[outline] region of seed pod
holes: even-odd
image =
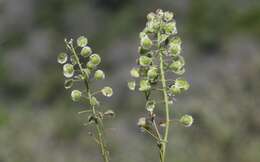
[[[181,40],[178,36],[176,39],[175,37],[172,41],[171,39],[169,50],[171,55],[176,56],[180,54],[181,50]]]
[[[82,92],[78,90],[73,90],[71,93],[71,97],[74,102],[76,102],[80,100],[81,98]]]
[[[72,87],[73,85],[73,79],[67,79],[66,81],[65,79],[64,85],[65,89],[68,89]]]
[[[95,106],[99,105],[99,101],[95,98],[97,97],[92,96],[90,100],[90,104],[91,106]]]
[[[62,64],[66,63],[68,59],[68,55],[65,53],[63,52],[59,54],[57,58],[57,62],[61,64]]]
[[[146,35],[142,37],[141,40],[141,46],[145,49],[150,49],[153,45],[153,43],[151,39]]]
[[[113,89],[110,87],[104,87],[101,91],[103,95],[107,97],[111,97],[113,94]]]
[[[139,91],[146,91],[150,90],[151,86],[148,80],[141,80],[140,82],[140,86]]]
[[[65,64],[63,67],[63,73],[65,77],[69,78],[73,76],[74,74],[74,68],[72,64]]]
[[[140,56],[139,61],[140,65],[143,66],[148,66],[152,63],[152,59],[150,57],[144,56]]]
[[[153,112],[154,108],[155,108],[156,102],[154,100],[150,100],[146,102],[146,107],[147,111],[152,112]]]
[[[103,71],[101,70],[97,70],[94,75],[94,78],[97,80],[103,80],[105,77],[105,75]]]
[[[88,69],[92,70],[97,66],[94,64],[90,61],[88,61],[86,66],[87,66]]]
[[[148,77],[148,78],[153,79],[157,77],[158,75],[158,69],[155,67],[151,67],[148,71],[147,73]]]
[[[85,47],[88,43],[88,39],[86,37],[82,36],[80,36],[77,40],[77,45],[80,47]]]
[[[128,88],[133,91],[134,90],[135,90],[136,83],[134,82],[136,81],[129,81],[128,84]]]
[[[115,112],[112,110],[106,110],[108,111],[104,112],[104,116],[106,117],[110,117],[110,118],[115,116]]]
[[[100,64],[101,60],[100,56],[97,54],[92,54],[90,57],[90,61],[95,65],[96,65]]]
[[[80,54],[82,55],[80,56],[87,57],[92,53],[92,52],[91,48],[87,46],[82,48]]]
[[[185,115],[180,118],[179,122],[185,126],[185,127],[189,127],[193,124],[194,120],[192,116],[189,115]]]
[[[140,77],[139,71],[138,68],[132,68],[130,72],[130,73],[132,77],[136,78]]]
[[[138,119],[137,125],[140,127],[146,127],[146,118],[144,117],[142,117]]]

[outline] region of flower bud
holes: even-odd
[[[72,64],[65,64],[63,67],[63,73],[65,77],[69,78],[73,76],[74,74],[74,68]]]
[[[88,43],[88,39],[86,37],[82,36],[80,36],[77,40],[77,44],[79,47],[83,47],[87,45]]]
[[[68,55],[65,53],[63,52],[59,54],[57,58],[57,62],[61,64],[62,64],[66,63],[68,59]]]
[[[76,102],[80,100],[81,98],[82,92],[78,90],[73,90],[71,93],[71,97],[74,102]]]
[[[92,53],[92,52],[91,48],[87,46],[86,46],[82,48],[80,54],[82,55],[80,56],[87,57]]]
[[[146,35],[142,37],[141,40],[141,46],[145,49],[150,49],[152,47],[153,43],[151,39]]]
[[[105,77],[105,75],[103,71],[101,70],[97,70],[94,75],[94,78],[97,80],[103,80]]]
[[[190,127],[193,123],[194,120],[192,116],[188,115],[185,115],[181,117],[179,121],[179,122],[185,126],[186,127]]]
[[[150,58],[146,56],[140,56],[139,61],[140,65],[145,66],[149,66],[152,62],[152,58]]]
[[[92,54],[90,57],[90,61],[95,65],[96,65],[100,64],[101,60],[100,56],[97,54]]]
[[[111,97],[113,95],[113,91],[111,87],[104,87],[101,91],[103,95],[107,97]]]
[[[138,68],[132,68],[130,72],[131,76],[135,78],[138,78],[140,76],[139,73]]]
[[[156,67],[152,67],[148,70],[147,74],[149,78],[153,79],[157,77],[158,75],[158,69]]]
[[[139,91],[146,91],[150,90],[151,86],[148,80],[141,80],[140,82],[140,86]]]

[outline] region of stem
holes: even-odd
[[[100,147],[101,152],[104,162],[109,162],[109,151],[107,149],[105,142],[104,135],[104,131],[102,119],[96,114],[96,111],[94,106],[92,106],[92,111],[93,115],[97,118],[97,122],[95,122],[95,126],[97,133],[98,139],[98,144]],[[80,71],[83,76],[85,76],[85,72],[84,74],[82,66],[80,63],[80,61],[72,44],[68,43],[66,43],[67,46],[71,51],[75,57],[78,65],[79,65]],[[92,96],[91,93],[88,81],[86,77],[84,77],[84,83],[87,91],[88,97],[89,101],[90,100]]]
[[[163,140],[166,142],[160,143],[163,145],[160,147],[161,157],[160,155],[160,160],[161,162],[165,162],[166,149],[167,145],[169,130],[170,116],[169,107],[169,103],[168,103],[169,101],[167,93],[167,89],[165,76],[164,72],[163,57],[162,53],[160,53],[160,68],[161,76],[163,91],[165,107],[166,124]]]

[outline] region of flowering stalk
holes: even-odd
[[[103,112],[97,109],[100,104],[95,95],[102,93],[105,97],[111,97],[113,93],[112,88],[106,86],[100,90],[93,92],[90,86],[90,82],[93,77],[96,80],[103,80],[105,77],[105,73],[101,70],[96,70],[98,65],[101,63],[101,57],[97,54],[93,54],[91,49],[88,45],[87,47],[88,41],[87,37],[82,36],[77,39],[77,48],[75,48],[72,39],[68,42],[65,38],[65,43],[66,47],[69,52],[69,55],[63,52],[58,55],[58,63],[63,64],[63,70],[64,76],[68,79],[66,79],[64,84],[66,89],[70,89],[75,82],[81,81],[85,86],[85,91],[75,90],[71,91],[71,97],[74,102],[82,102],[86,103],[86,101],[91,108],[83,111],[79,112],[79,114],[85,113],[89,113],[88,119],[88,123],[85,125],[94,125],[96,131],[95,135],[91,134],[94,138],[100,148],[100,149],[104,162],[109,162],[109,152],[106,145],[104,134],[103,120],[114,116],[114,111],[110,110]],[[79,47],[79,52],[76,51]]]
[[[139,52],[140,56],[137,61],[138,66],[133,68],[130,72],[131,76],[136,79],[139,79],[139,88],[138,90],[144,93],[146,101],[146,109],[148,112],[148,117],[141,117],[138,121],[138,125],[142,130],[150,135],[154,138],[159,149],[160,159],[161,162],[165,162],[168,138],[171,121],[176,119],[171,119],[170,106],[175,100],[175,96],[189,89],[189,83],[185,80],[179,77],[175,79],[169,79],[169,72],[170,72],[178,76],[183,75],[185,71],[184,67],[185,63],[184,58],[180,55],[181,51],[181,41],[177,34],[176,24],[173,13],[169,12],[164,12],[159,9],[154,13],[149,13],[147,17],[148,20],[144,29],[140,34],[140,43]],[[187,127],[191,126],[193,119],[190,115],[183,115],[178,121]],[[162,121],[158,121],[157,115],[154,109],[158,108],[160,103],[163,103],[165,115]],[[128,84],[130,90],[135,90],[137,84],[135,80],[130,80]],[[155,100],[159,97],[155,96],[158,92],[162,94],[162,100]]]

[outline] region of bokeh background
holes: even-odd
[[[157,149],[150,137],[141,133],[136,124],[137,119],[145,114],[143,95],[137,92],[130,92],[127,87],[127,81],[130,77],[129,71],[134,64],[137,56],[138,40],[138,34],[144,27],[147,13],[154,11],[158,8],[175,12],[178,30],[183,42],[183,54],[187,63],[185,76],[191,84],[191,89],[186,93],[178,97],[177,103],[173,106],[174,112],[173,117],[177,118],[186,113],[193,115],[195,119],[194,126],[188,129],[176,124],[171,129],[171,134],[169,142],[168,162],[260,162],[260,62],[260,0],[255,0],[108,0],[0,0],[0,162],[97,162],[101,161],[96,145],[88,135],[88,129],[82,125],[88,118],[84,115],[80,116],[76,113],[84,108],[80,105],[72,103],[70,99],[70,92],[64,89],[62,67],[56,63],[56,55],[64,50],[63,38],[76,38],[81,35],[87,36],[94,51],[101,54],[103,63],[102,68],[107,72],[107,78],[103,85],[111,85],[114,89],[115,93],[111,100],[105,100],[109,107],[114,109],[117,114],[116,118],[106,122],[107,134],[113,162],[158,162]]]

